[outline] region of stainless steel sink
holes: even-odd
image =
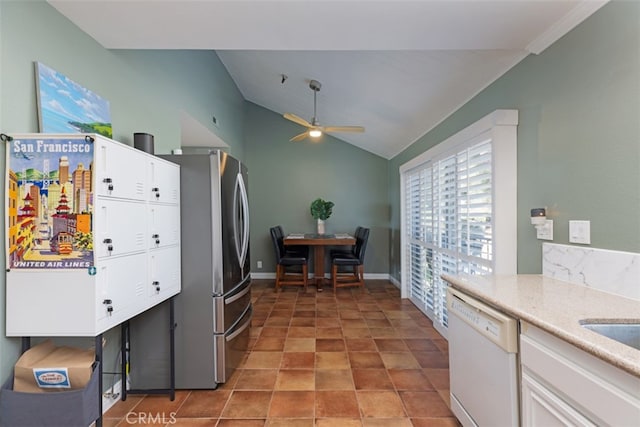
[[[599,334],[619,342],[634,348],[640,350],[640,322],[631,323],[621,322],[614,322],[598,321],[584,320],[579,322],[582,327],[593,331]]]

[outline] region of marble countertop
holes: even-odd
[[[627,372],[640,378],[640,351],[581,327],[579,321],[585,319],[597,319],[618,320],[628,322],[640,322],[640,301],[597,290],[586,286],[573,284],[540,275],[475,276],[467,275],[451,276],[443,274],[443,278],[453,286],[513,317],[526,321]]]

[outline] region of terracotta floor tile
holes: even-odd
[[[384,310],[385,314],[388,319],[409,319],[411,318],[410,314],[404,311],[398,310]]]
[[[267,416],[270,402],[272,397],[273,391],[250,391],[234,390],[229,398],[228,402],[222,413],[222,418],[248,419],[249,418],[264,418]]]
[[[284,327],[289,326],[291,320],[290,318],[270,317],[265,320],[263,326],[280,327]]]
[[[293,315],[294,318],[316,318],[315,311],[311,310],[296,310]]]
[[[231,393],[229,390],[193,390],[187,397],[176,413],[176,418],[215,418],[219,417]]]
[[[356,390],[394,390],[394,386],[388,374],[386,369],[353,369],[352,372]]]
[[[429,391],[434,390],[434,388],[421,369],[388,369],[388,373],[397,391],[399,390]]]
[[[282,369],[313,369],[315,365],[315,352],[285,352],[283,355],[281,366]]]
[[[448,418],[411,418],[411,420],[413,427],[459,427],[462,425],[453,417]]]
[[[314,418],[275,418],[267,420],[265,427],[314,427]]]
[[[346,369],[350,368],[349,358],[346,352],[316,352],[316,369]]]
[[[352,369],[366,369],[383,368],[385,367],[381,357],[379,353],[375,352],[348,352],[349,358]]]
[[[414,351],[413,355],[419,364],[423,368],[428,368],[443,369],[448,368],[448,356],[439,351]]]
[[[266,420],[264,419],[220,419],[216,427],[261,427],[265,426]]]
[[[316,391],[316,396],[315,405],[316,411],[315,413],[317,418],[327,417],[336,418],[349,418],[351,417],[360,418],[360,412],[355,392],[351,391]]]
[[[303,327],[293,326],[289,328],[288,338],[315,338],[316,328],[314,327]]]
[[[393,338],[397,337],[397,333],[395,329],[391,327],[387,327],[373,328],[374,327],[370,328],[370,333],[373,338]]]
[[[395,391],[373,391],[366,390],[362,391],[357,391],[357,396],[361,412],[364,418],[372,417],[381,418],[405,417],[406,415],[402,402]]]
[[[411,419],[406,418],[365,418],[361,421],[363,422],[363,427],[412,427]]]
[[[369,329],[367,327],[359,328],[349,328],[343,327],[343,336],[346,338],[370,338],[371,336]]]
[[[405,343],[402,339],[394,338],[378,338],[374,340],[376,344],[378,351],[384,352],[385,351],[409,351],[409,349]]]
[[[362,423],[360,418],[316,418],[316,427],[362,427]]]
[[[244,368],[249,369],[260,369],[279,368],[281,361],[283,353],[281,352],[259,352],[253,351],[250,352],[246,361],[244,364]]]
[[[377,347],[374,340],[370,338],[347,338],[345,339],[348,352],[349,351],[377,351]]]
[[[451,417],[452,413],[447,406],[438,393],[434,391],[400,391],[399,394],[405,406],[407,413],[411,418],[446,417]]]
[[[422,370],[425,375],[436,390],[447,389],[447,391],[450,387],[449,378],[449,369],[433,369],[427,368]]]
[[[353,319],[345,318],[341,318],[340,322],[344,330],[345,329],[361,328],[365,329],[369,327],[364,319],[357,318]]]
[[[172,402],[168,395],[146,395],[139,404],[135,406],[134,411],[137,413],[153,414],[164,413],[168,414],[172,412],[176,412],[178,408],[182,405],[188,395],[191,392],[187,390],[178,390],[175,394],[175,398]]]
[[[291,320],[290,326],[314,327],[316,326],[316,320],[315,318],[301,317],[296,317]]]
[[[340,320],[337,316],[333,317],[322,317],[318,316],[316,319],[316,326],[319,328],[342,328],[342,324]]]
[[[315,408],[315,391],[274,391],[269,411],[269,418],[273,417],[282,418],[294,418],[298,417],[305,418],[313,417]]]
[[[392,327],[392,324],[386,318],[382,318],[380,319],[365,319],[366,322],[368,327],[373,328],[387,328]]]
[[[378,309],[375,310],[377,311],[362,311],[363,318],[366,320],[369,319],[386,319],[386,318],[383,312]]]
[[[421,367],[416,359],[412,353],[408,351],[404,352],[380,352],[380,355],[386,368],[389,369],[418,369]]]
[[[316,342],[315,338],[293,338],[289,337],[285,342],[284,351],[287,352],[315,352],[315,346]]]
[[[408,348],[412,351],[438,351],[439,349],[435,345],[430,339],[423,339],[405,338],[404,341]]]
[[[315,390],[315,374],[313,369],[281,369],[278,374],[276,381],[275,388],[277,390]]]
[[[235,389],[242,390],[273,390],[274,388],[278,370],[276,369],[243,369],[235,385]]]
[[[174,419],[169,419],[169,423],[167,425],[174,427],[215,427],[218,422],[218,418],[178,418]]]
[[[343,337],[342,332],[342,328],[340,327],[318,327],[316,330],[316,337],[319,338],[339,338],[341,339]]]
[[[337,339],[335,338],[316,338],[316,351],[321,352],[345,352],[345,344],[342,338]]]
[[[419,326],[411,327],[399,327],[395,326],[396,330],[399,337],[406,338],[428,338],[428,334]]]
[[[277,317],[284,318],[291,318],[293,315],[293,310],[291,309],[276,309],[272,310],[268,317],[273,318]]]
[[[316,377],[315,384],[316,390],[354,390],[354,383],[352,379],[352,371],[348,369],[317,369],[315,372]]]
[[[356,309],[352,310],[353,309],[346,309],[342,310],[339,310],[339,314],[341,319],[362,319],[362,315],[360,311]]]
[[[285,337],[260,337],[255,344],[253,348],[254,351],[283,351],[285,339]]]

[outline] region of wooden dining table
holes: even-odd
[[[356,242],[356,238],[348,234],[322,234],[306,233],[304,234],[289,234],[283,240],[285,246],[301,245],[305,246],[309,246],[313,248],[314,267],[314,281],[318,291],[322,291],[325,279],[324,262],[326,246],[354,246]]]

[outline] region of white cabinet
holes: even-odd
[[[8,206],[17,206],[17,218],[10,218],[8,223],[18,223],[7,231],[7,241],[16,243],[7,250],[6,336],[96,336],[180,292],[180,170],[178,165],[99,135],[28,134],[12,136],[14,140],[8,147],[7,180],[17,191],[7,192]]]
[[[521,388],[522,422],[523,426],[587,426],[600,425],[635,426],[640,424],[640,378],[635,377],[525,322],[522,322],[522,332],[520,337],[521,359]]]

